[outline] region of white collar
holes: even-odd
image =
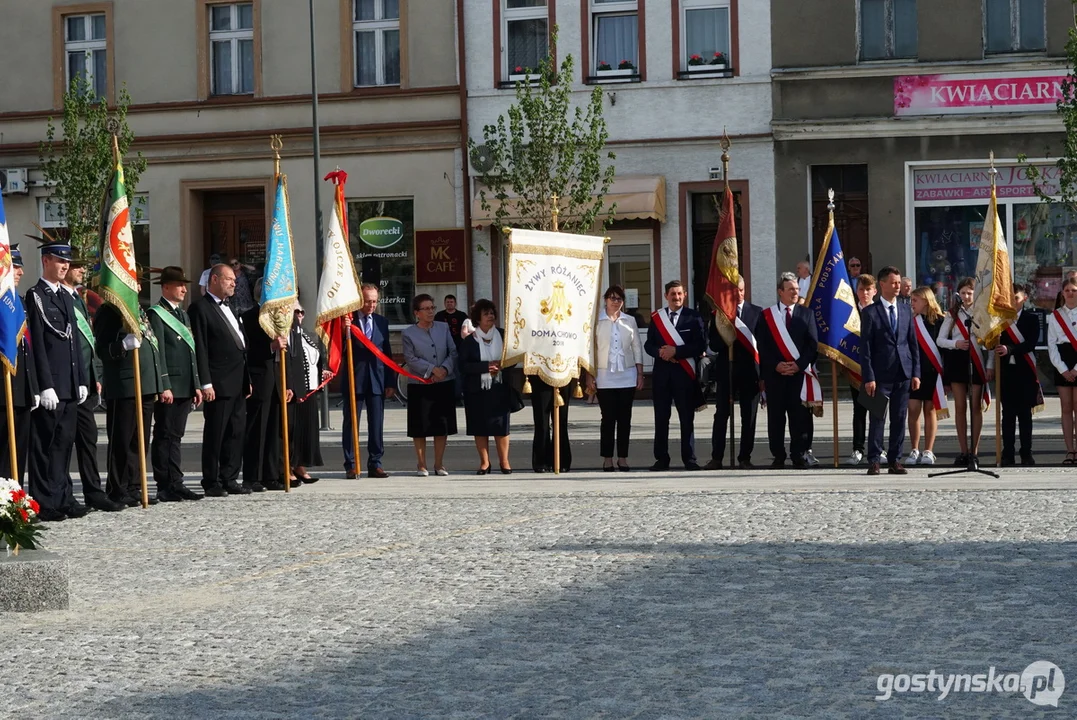
[[[891,307],[897,308],[898,300],[896,296],[893,301],[888,301],[881,295],[877,295],[878,301],[888,309]]]
[[[61,283],[54,283],[49,281],[42,277],[41,279],[49,288],[53,293],[57,293],[61,287]]]
[[[173,303],[162,295],[161,299],[167,306],[173,310],[179,309],[179,305]]]
[[[211,292],[207,290],[207,296],[211,297],[215,302],[219,305],[223,304],[223,300]]]
[[[78,297],[78,292],[77,288],[73,288],[66,285],[61,286],[73,296],[71,297]]]
[[[792,310],[796,305],[786,305],[780,301],[777,305],[781,310],[781,314],[785,314],[787,310]]]

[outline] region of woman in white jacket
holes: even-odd
[[[643,352],[639,329],[634,318],[624,313],[625,290],[614,284],[604,293],[605,311],[599,314],[594,336],[596,345],[595,360],[597,377],[587,377],[588,391],[597,392],[601,415],[600,452],[604,459],[604,471],[613,472],[615,468],[613,462],[614,443],[616,430],[617,469],[627,472],[630,468],[627,461],[632,408],[635,392],[643,387]]]

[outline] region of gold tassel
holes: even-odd
[[[528,395],[532,394],[532,388],[528,378],[525,377],[525,381],[523,385],[522,390],[523,394]]]
[[[583,391],[578,382],[577,383],[575,389],[573,393],[573,398],[578,399],[585,397]]]
[[[565,405],[565,402],[561,395],[560,389],[556,389],[554,396],[554,407],[561,407]]]

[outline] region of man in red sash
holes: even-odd
[[[682,282],[674,279],[665,285],[665,295],[668,305],[653,314],[644,349],[655,361],[652,373],[652,399],[655,413],[654,464],[649,468],[653,471],[664,471],[670,468],[670,457],[668,448],[669,428],[672,406],[676,406],[681,427],[681,456],[686,470],[700,470],[694,451],[694,412],[702,403],[702,395],[697,375],[697,360],[704,352],[706,345],[705,324],[699,312],[685,306],[686,294]]]
[[[1035,315],[1021,311],[1028,297],[1029,289],[1026,285],[1014,284],[1015,305],[1018,309],[1017,318],[1001,335],[995,351],[1002,375],[1001,401],[1002,405],[1002,466],[1012,466],[1016,465],[1015,446],[1017,427],[1019,422],[1021,443],[1020,456],[1021,466],[1035,465],[1031,450],[1033,433],[1032,415],[1037,404],[1043,405],[1035,358],[1035,349],[1039,336],[1039,323]]]
[[[815,322],[810,311],[798,303],[799,290],[795,274],[786,272],[781,275],[777,286],[779,302],[763,311],[756,329],[762,379],[767,396],[769,445],[773,457],[772,468],[784,467],[786,458],[785,433],[787,419],[790,434],[789,452],[794,468],[807,467],[804,456],[810,446],[811,424],[810,410],[805,404],[804,390],[812,385],[804,374],[817,359],[817,332]]]

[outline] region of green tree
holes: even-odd
[[[77,74],[73,79],[63,99],[63,116],[59,129],[51,116],[47,122],[46,140],[40,144],[39,155],[46,180],[52,185],[51,200],[60,204],[70,243],[78,256],[96,258],[98,251],[102,206],[108,191],[107,185],[114,167],[110,126],[116,129],[121,157],[126,155],[135,137],[125,121],[131,98],[125,87],[121,88],[116,106],[111,113],[103,99],[98,100],[82,76]],[[124,161],[124,171],[129,203],[133,205],[134,191],[147,162],[138,152],[134,159]]]
[[[604,208],[604,198],[613,182],[615,171],[613,164],[615,153],[603,151],[609,135],[603,113],[603,88],[594,87],[584,107],[573,105],[571,83],[575,60],[568,54],[561,63],[559,72],[552,59],[556,52],[556,27],[551,37],[550,51],[536,72],[538,82],[516,82],[516,102],[495,123],[484,127],[482,147],[469,138],[469,151],[474,159],[477,154],[485,154],[492,169],[478,176],[482,183],[479,193],[481,207],[493,217],[497,227],[503,227],[508,216],[519,217],[521,226],[541,230],[553,230],[551,196],[559,196],[559,227],[560,231],[587,234],[605,210],[604,227],[612,218],[614,207]],[[516,211],[506,203],[509,198]]]

